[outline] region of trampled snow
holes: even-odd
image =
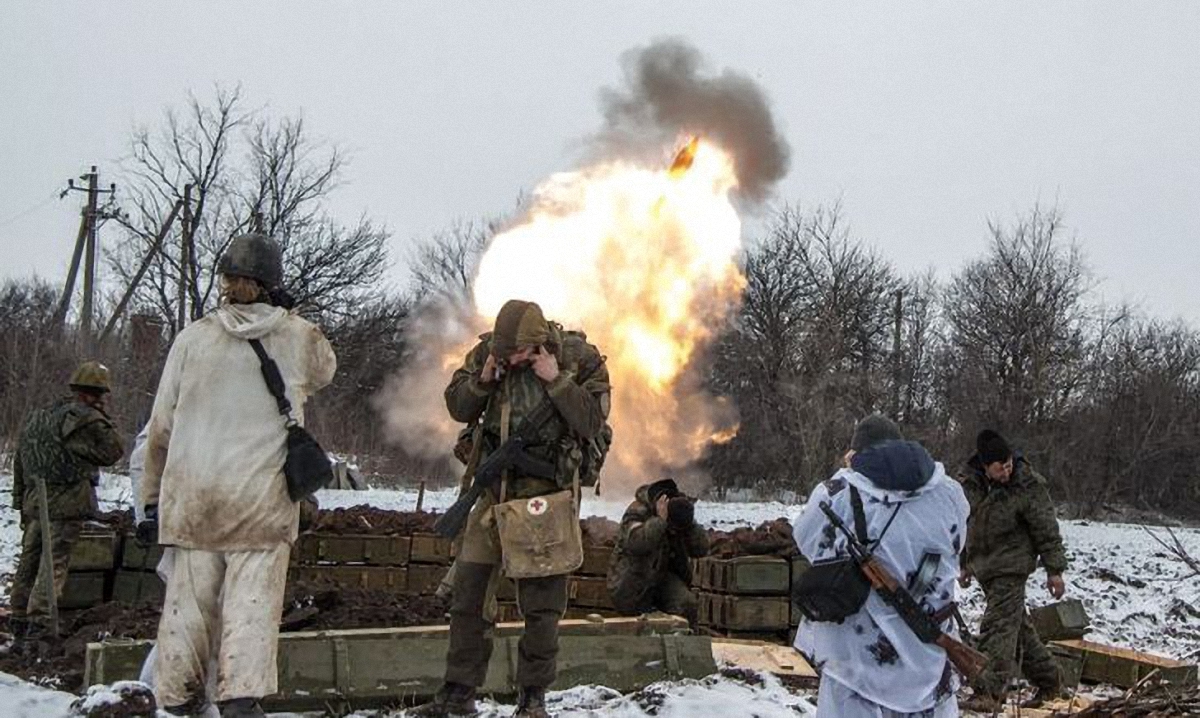
[[[1200,651],[1200,577],[1193,577],[1140,526],[1069,521],[1062,524],[1072,568],[1067,572],[1068,596],[1082,599],[1092,620],[1091,640],[1193,660]],[[628,697],[602,687],[588,686],[551,694],[552,707],[558,715],[603,718],[639,718],[652,715],[664,718],[702,715],[759,716],[766,718],[814,715],[811,704],[766,675],[760,683],[716,676],[704,680],[659,683]],[[10,676],[0,675],[0,715],[21,718],[26,716],[65,717],[74,696],[33,686]],[[721,503],[704,501],[697,503],[696,517],[707,526],[724,529],[758,524],[781,517],[792,519],[801,506],[776,502]],[[0,476],[0,602],[6,603],[11,574],[20,542],[19,520],[11,508],[9,476]],[[417,491],[371,489],[364,491],[321,491],[318,496],[323,509],[367,504],[381,508],[410,511],[416,507]],[[104,474],[99,493],[103,509],[128,508],[133,498],[127,477]],[[583,514],[619,520],[627,504],[627,497],[595,496],[588,492],[584,497]],[[982,592],[974,585],[959,596],[969,623],[976,626],[983,607]],[[443,510],[455,500],[455,490],[429,490],[423,499],[426,510]],[[1028,598],[1032,607],[1050,602],[1040,571],[1030,581]],[[1200,530],[1174,529],[1185,549],[1200,556]],[[487,703],[488,718],[505,718],[513,713],[513,706]],[[366,712],[357,714],[364,718],[381,714]]]

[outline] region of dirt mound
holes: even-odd
[[[134,606],[118,603],[108,603],[80,611],[64,611],[62,617],[61,638],[53,638],[48,629],[35,625],[26,630],[23,625],[12,625],[8,616],[0,618],[0,633],[27,636],[22,640],[15,641],[6,651],[0,652],[0,672],[6,672],[31,681],[48,678],[58,678],[61,689],[76,692],[82,689],[83,673],[87,644],[109,637],[138,638],[153,638],[157,632],[160,608],[157,604],[147,602]]]
[[[321,510],[311,530],[318,533],[383,535],[410,535],[414,533],[431,533],[438,514],[426,512],[404,512],[390,511],[369,506],[355,506],[328,510]]]
[[[615,545],[619,531],[619,523],[602,517],[591,517],[580,520],[584,544],[594,546],[610,546]]]
[[[320,582],[289,586],[282,624],[283,631],[402,627],[421,625],[441,625],[447,622],[448,600],[432,596],[397,595],[386,591],[349,588]]]
[[[721,558],[732,558],[740,556],[758,556],[763,555],[790,558],[799,554],[794,540],[790,523],[784,518],[762,524],[756,528],[741,527],[729,532],[710,530],[710,556]]]

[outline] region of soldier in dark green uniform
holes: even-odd
[[[633,615],[656,610],[686,617],[694,627],[697,620],[697,598],[690,588],[691,570],[689,559],[707,556],[709,545],[707,532],[694,521],[694,503],[680,492],[674,480],[664,479],[639,488],[622,518],[620,530],[608,571],[607,587],[617,611]]]
[[[122,441],[105,410],[105,402],[111,387],[108,368],[96,362],[86,362],[75,371],[68,383],[73,394],[31,414],[22,430],[16,454],[13,485],[13,506],[20,512],[23,531],[22,548],[10,596],[11,609],[15,617],[27,616],[32,620],[48,612],[47,579],[40,570],[43,550],[39,482],[45,482],[50,527],[54,590],[60,595],[66,580],[71,550],[79,535],[84,522],[95,515],[97,508],[96,486],[99,479],[99,467],[113,466],[123,455]]]
[[[537,498],[560,492],[575,485],[585,442],[602,433],[609,408],[609,380],[602,356],[581,333],[567,332],[545,319],[539,306],[532,303],[512,299],[500,310],[493,333],[483,335],[454,374],[444,394],[449,412],[454,421],[477,426],[481,459],[496,449],[548,396],[555,411],[527,447],[532,457],[553,466],[553,476],[532,476],[510,473],[504,483],[504,500],[527,499],[532,508]],[[484,492],[469,517],[455,565],[445,684],[432,702],[411,710],[410,715],[433,717],[476,715],[475,690],[483,684],[492,651],[492,624],[485,612],[489,584],[503,556],[493,508],[503,497]],[[526,626],[519,644],[516,677],[520,691],[516,718],[545,718],[545,689],[555,680],[559,621],[567,607],[567,571],[560,575],[516,580],[518,601]]]
[[[1020,454],[1015,455],[1002,436],[987,429],[977,437],[977,453],[968,463],[962,484],[971,507],[961,582],[966,586],[972,578],[979,579],[988,603],[980,628],[980,649],[989,656],[989,667],[975,683],[975,707],[988,711],[1002,703],[1010,680],[1019,669],[1038,691],[1027,707],[1038,705],[1060,693],[1061,681],[1056,662],[1038,636],[1026,609],[1026,582],[1040,564],[1047,572],[1046,586],[1056,600],[1066,592],[1062,575],[1068,566],[1054,508],[1044,478],[1036,472]]]

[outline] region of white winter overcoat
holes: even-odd
[[[836,514],[853,530],[849,486],[857,487],[862,497],[870,540],[878,539],[894,512],[896,516],[873,555],[904,584],[912,580],[926,554],[937,557],[935,567],[913,595],[928,613],[940,610],[955,600],[960,554],[970,509],[961,486],[916,443],[897,441],[868,449],[858,458],[870,458],[883,475],[871,479],[855,470],[845,468],[815,488],[794,526],[794,536],[801,553],[813,563],[847,556],[845,539],[835,531],[818,505],[828,501]],[[953,694],[958,680],[950,671],[944,650],[935,645],[922,643],[890,606],[872,590],[863,609],[840,623],[802,621],[796,636],[796,648],[815,661],[824,679],[831,678],[873,703],[901,714],[925,712]],[[952,621],[945,622],[942,629],[955,635]]]
[[[295,540],[298,528],[298,505],[289,499],[282,469],[286,454],[286,424],[266,386],[257,357],[247,339],[257,338],[279,367],[296,420],[303,424],[305,399],[330,382],[337,366],[331,345],[315,325],[278,307],[258,303],[247,305],[225,305],[180,332],[167,357],[149,425],[142,502],[159,505],[160,543],[191,549],[222,552],[271,549]]]

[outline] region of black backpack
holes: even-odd
[[[865,603],[871,589],[871,584],[856,561],[851,557],[831,559],[815,563],[792,581],[792,602],[807,619],[819,622],[840,622],[859,611]],[[872,543],[866,535],[866,520],[861,496],[857,488],[849,486],[853,516],[853,529],[861,543],[868,546]],[[899,510],[898,506],[879,537],[874,543],[881,541]]]

